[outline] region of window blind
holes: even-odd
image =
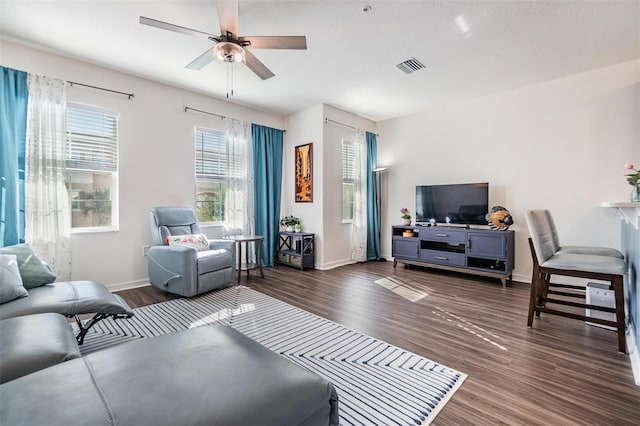
[[[109,111],[84,105],[67,103],[67,143],[65,156],[67,168],[100,171],[117,171],[118,159],[118,116]]]
[[[195,128],[195,167],[197,179],[218,180],[225,178],[227,175],[228,166],[227,157],[227,152],[224,132],[210,129],[200,128]]]
[[[353,142],[349,141],[343,141],[342,146],[342,176],[343,182],[353,182],[355,179],[355,147]]]

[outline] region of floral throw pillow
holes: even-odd
[[[209,242],[207,236],[204,234],[189,234],[187,235],[182,235],[170,236],[166,238],[166,242],[171,246],[182,246],[194,248],[198,251],[209,250]]]

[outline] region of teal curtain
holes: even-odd
[[[283,153],[283,139],[284,131],[255,124],[252,124],[253,159],[254,167],[255,233],[264,236],[262,262],[264,266],[273,266],[277,249],[280,211]]]
[[[25,242],[25,156],[28,95],[27,72],[0,66],[0,247],[12,245]]]
[[[375,260],[380,259],[381,255],[380,231],[379,222],[379,215],[377,201],[378,191],[374,169],[377,167],[377,135],[366,131],[366,148],[367,152],[366,167],[367,217],[367,260]]]

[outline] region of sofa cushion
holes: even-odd
[[[0,319],[12,318],[18,316],[41,313],[53,312],[69,316],[96,313],[100,312],[108,315],[115,314],[124,314],[133,315],[132,310],[124,300],[119,296],[110,292],[104,285],[91,281],[69,281],[52,283],[29,290],[29,297],[17,299],[0,306]]]
[[[0,248],[0,254],[9,254],[16,255],[21,277],[23,282],[23,286],[27,289],[38,287],[55,281],[56,277],[34,252],[28,244],[19,244],[17,245]]]
[[[0,321],[0,358],[2,362],[0,369],[0,383],[4,383],[62,362],[80,357],[80,353],[74,336],[66,318],[61,315],[52,313],[29,315],[6,319]]]
[[[198,261],[198,274],[201,275],[223,269],[232,267],[234,261],[231,255],[231,251],[224,249],[214,250],[201,251],[197,253]]]
[[[166,237],[166,242],[171,246],[181,246],[194,248],[198,251],[209,250],[209,243],[208,239],[205,234],[187,234],[185,235],[174,235]]]
[[[14,300],[19,298],[28,296],[28,292],[23,285],[17,262],[17,257],[14,255],[0,254],[0,304]]]

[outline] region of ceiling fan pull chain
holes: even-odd
[[[226,81],[227,87],[226,94],[227,100],[229,97],[229,69],[230,65],[231,64],[227,63],[226,72]]]

